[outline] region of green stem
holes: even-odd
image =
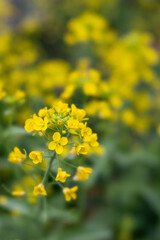
[[[48,178],[49,176],[53,161],[55,159],[56,153],[55,151],[54,153],[50,160],[46,171],[45,172],[42,182],[42,183],[44,186],[45,187],[47,183]]]
[[[63,163],[74,168],[76,168],[78,167],[72,164],[67,162],[68,161],[62,160]]]
[[[45,189],[47,184],[47,183],[49,175],[50,175],[52,165],[54,158],[55,160],[56,153],[55,151],[53,155],[50,159],[46,170],[43,178],[42,183],[44,186]],[[39,208],[42,214],[42,216],[41,214],[43,222],[46,222],[47,218],[46,205],[46,199],[43,195],[42,197],[41,195]]]

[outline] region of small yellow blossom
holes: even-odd
[[[33,194],[34,196],[41,195],[45,195],[46,197],[47,193],[45,189],[43,184],[41,182],[40,184],[34,187]]]
[[[134,125],[134,124],[136,120],[136,118],[134,112],[131,110],[128,109],[126,110],[122,113],[122,119],[124,123],[130,126]]]
[[[55,150],[57,154],[62,154],[63,150],[64,150],[63,146],[64,146],[68,143],[68,139],[65,137],[61,137],[60,133],[59,132],[55,132],[53,135],[53,141],[50,142],[48,146],[49,149],[51,150]]]
[[[33,117],[34,124],[33,125],[35,131],[45,131],[47,129],[47,125],[48,121],[47,117],[44,118],[44,120],[41,118],[36,116],[36,114],[34,114]]]
[[[43,156],[44,152],[37,151],[34,151],[30,152],[29,156],[33,163],[36,164],[41,163],[43,159]]]
[[[83,144],[79,144],[76,148],[76,151],[79,156],[79,154],[86,155],[87,155],[90,149],[90,148],[88,143],[81,143]]]
[[[86,114],[85,110],[81,109],[78,109],[73,103],[71,106],[71,114],[80,121],[84,120],[84,118]]]
[[[83,92],[84,90],[85,95],[96,96],[98,96],[99,92],[98,94],[98,88],[96,84],[91,82],[86,82],[83,87]]]
[[[25,98],[26,94],[25,92],[21,90],[17,90],[14,95],[14,96],[16,100],[20,100]]]
[[[14,188],[11,194],[16,197],[20,197],[25,195],[26,194],[22,187],[21,186],[16,184],[15,186],[14,184]]]
[[[78,168],[77,166],[77,171],[75,176],[74,179],[75,180],[81,181],[86,180],[88,179],[90,174],[92,173],[92,169],[91,168],[87,168],[80,166]]]
[[[84,125],[81,129],[81,136],[86,137],[91,135],[92,133],[92,132],[91,128],[87,127]]]
[[[24,127],[27,132],[31,132],[34,131],[33,123],[33,119],[29,118],[31,119],[27,119],[25,122],[25,126]]]
[[[69,119],[67,125],[68,123],[68,128],[73,129],[78,129],[79,127],[79,121],[76,119],[71,118]]]
[[[87,135],[84,137],[87,142],[92,146],[90,147],[97,147],[99,144],[97,140],[97,134],[93,133],[95,134]]]
[[[56,181],[65,182],[67,177],[70,177],[71,175],[66,173],[66,171],[62,171],[62,168],[58,168],[58,172],[56,177]]]
[[[78,186],[74,186],[76,187],[68,188],[67,187],[63,189],[63,193],[65,196],[65,200],[67,201],[71,201],[71,199],[76,199],[77,198],[76,191],[78,190]]]
[[[25,194],[26,193],[22,190],[18,190],[16,191],[12,191],[12,195],[18,197],[24,196]]]
[[[48,112],[47,107],[46,107],[42,109],[40,109],[38,113],[39,117],[45,117],[46,116]]]
[[[48,119],[47,117],[44,117],[44,121],[41,117],[36,116],[36,113],[35,115],[34,113],[33,118],[30,118],[26,120],[25,125],[25,129],[27,132],[38,131],[38,132],[41,131],[45,131],[47,129]]]
[[[70,109],[69,110],[68,104],[64,103],[60,101],[58,103],[57,101],[54,105],[54,107],[57,113],[63,113],[65,115],[68,113]]]
[[[63,100],[64,99],[69,99],[72,95],[75,89],[75,86],[72,84],[68,85],[67,85],[65,89],[64,90],[64,91],[61,96]]]
[[[11,163],[19,164],[26,159],[27,155],[26,157],[26,151],[24,154],[19,150],[20,149],[16,147],[15,146],[14,151],[12,151],[9,155],[8,161],[13,162]]]

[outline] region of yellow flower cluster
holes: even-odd
[[[106,30],[108,26],[107,22],[104,19],[104,18],[97,14],[92,13],[88,12],[84,12],[82,15],[77,18],[70,20],[67,27],[68,27],[68,31],[65,36],[64,39],[68,44],[74,44],[78,42],[85,42],[91,40],[97,43],[101,42],[106,36],[105,37]]]
[[[35,113],[32,118],[27,119],[25,123],[25,130],[28,132],[39,132],[40,135],[43,134],[47,135],[51,141],[47,147],[51,150],[55,150],[57,154],[62,154],[64,150],[65,146],[69,144],[69,139],[76,138],[75,144],[72,146],[71,151],[73,153],[81,154],[85,155],[89,153],[92,149],[98,147],[99,144],[97,140],[97,134],[91,132],[93,131],[88,127],[86,122],[87,118],[85,118],[86,112],[82,109],[78,109],[73,103],[70,109],[67,104],[62,102],[57,102],[53,107],[49,109],[46,108],[39,110],[38,117]],[[52,137],[50,136],[52,132]]]
[[[45,172],[44,176],[42,180],[38,185],[34,186],[34,189],[32,193],[32,197],[39,195],[47,195],[46,186],[49,176],[55,181],[63,188],[62,191],[65,196],[66,201],[70,201],[72,199],[76,199],[77,197],[76,193],[78,189],[78,185],[71,188],[66,187],[62,187],[61,183],[64,183],[68,180],[66,179],[71,177],[71,174],[59,167],[58,170],[57,175],[53,178],[52,167],[52,161],[56,159],[56,155],[62,155],[66,147],[69,154],[86,155],[90,153],[95,149],[99,147],[98,138],[96,133],[93,133],[91,128],[87,126],[86,112],[82,109],[77,108],[73,103],[71,106],[71,108],[65,103],[59,101],[54,104],[52,108],[47,109],[46,107],[39,110],[38,115],[34,114],[31,118],[27,119],[25,123],[25,131],[30,132],[38,133],[40,137],[44,137],[48,139],[48,150],[51,154],[53,151],[52,157],[50,157],[47,168],[44,168]],[[18,164],[27,164],[31,167],[38,164],[41,167],[45,159],[46,151],[31,151],[27,158],[27,153],[23,154],[16,146],[13,152],[10,153],[8,160],[13,163]],[[78,165],[77,170],[72,178],[75,181],[83,181],[88,179],[90,174],[92,173],[92,169],[87,167],[79,166]],[[14,196],[22,196],[26,194],[22,187],[13,191],[12,194]],[[71,164],[67,163],[71,166],[76,167]]]

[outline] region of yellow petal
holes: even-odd
[[[93,170],[90,168],[85,168],[86,172],[88,173],[92,173]]]
[[[20,157],[22,154],[18,147],[14,147],[14,150],[15,154],[19,155]]]
[[[62,137],[60,140],[60,144],[63,146],[67,144],[68,143],[68,139],[66,137]]]
[[[71,200],[71,196],[67,194],[65,195],[65,199],[67,202]]]
[[[25,122],[25,127],[24,127],[27,132],[30,132],[34,130],[33,125],[33,120],[31,119],[27,119]]]
[[[56,143],[53,141],[49,143],[48,148],[51,150],[55,150],[56,146]]]
[[[78,186],[74,186],[76,187],[73,187],[70,189],[72,193],[77,191],[78,190]]]
[[[74,200],[77,199],[77,195],[74,193],[72,193],[72,197]]]
[[[55,150],[57,154],[61,154],[63,151],[63,147],[61,145],[57,144]]]
[[[60,140],[61,136],[59,132],[55,132],[53,135],[53,140],[57,142]]]

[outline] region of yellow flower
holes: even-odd
[[[45,152],[33,151],[31,152],[30,152],[29,156],[33,163],[36,164],[41,163],[43,159],[43,153]]]
[[[97,140],[97,134],[93,133],[95,134],[87,135],[84,137],[87,142],[93,147],[97,147],[99,144]]]
[[[74,193],[78,190],[78,186],[76,186],[72,188],[67,188],[67,187],[63,189],[63,193],[65,196],[66,201],[71,201],[71,199],[76,199],[77,197],[76,193]]]
[[[76,119],[70,118],[67,123],[68,124],[68,128],[75,129],[79,128],[79,121]]]
[[[33,123],[33,119],[30,118],[25,121],[25,126],[24,127],[27,132],[31,132],[34,131]]]
[[[25,192],[22,190],[17,191],[19,190],[15,191],[12,191],[12,195],[18,197],[20,197],[25,195]]]
[[[90,148],[88,143],[81,143],[83,144],[79,144],[76,149],[78,155],[81,154],[85,155],[88,154]]]
[[[71,113],[74,117],[80,121],[82,121],[84,118],[86,114],[85,110],[81,109],[78,109],[73,103],[71,106],[71,110],[72,112]]]
[[[12,151],[9,155],[8,161],[13,162],[11,163],[19,164],[26,159],[27,155],[26,157],[26,150],[24,154],[19,150],[20,149],[16,147],[15,146],[14,151]]]
[[[33,116],[33,126],[35,131],[45,131],[47,129],[47,125],[48,121],[47,117],[44,118],[44,121],[41,117],[37,117],[35,113]]]
[[[14,95],[14,96],[16,100],[20,100],[25,98],[26,94],[25,92],[21,90],[17,90]]]
[[[67,85],[64,90],[64,91],[61,96],[63,100],[64,99],[69,99],[72,95],[75,89],[75,87],[72,83],[71,85]]]
[[[41,182],[40,184],[34,187],[33,194],[34,196],[41,195],[45,195],[46,197],[47,193],[45,189],[44,190],[44,186]]]
[[[66,173],[66,171],[62,171],[62,168],[58,168],[58,172],[56,177],[56,181],[65,182],[67,177],[70,177],[71,175]]]
[[[63,146],[64,146],[68,143],[68,139],[65,137],[61,137],[60,133],[59,132],[55,132],[53,135],[53,141],[49,143],[48,148],[51,150],[55,150],[57,154],[61,154],[62,153],[64,149]]]
[[[82,125],[81,132],[81,136],[86,137],[91,135],[92,133],[92,132],[91,128],[87,127],[84,125],[83,127]]]
[[[14,185],[14,189],[11,194],[16,197],[20,197],[25,195],[25,191],[23,189],[20,185]]]
[[[24,127],[27,132],[38,131],[45,131],[47,129],[48,119],[47,117],[44,117],[44,121],[41,117],[36,116],[36,113],[35,115],[34,113],[33,118],[30,118],[25,121],[25,127]]]
[[[111,104],[115,109],[119,109],[122,105],[122,101],[120,97],[115,95],[114,95],[110,97],[110,100]]]
[[[65,42],[72,45],[79,42],[86,42],[90,40],[91,40],[97,43],[102,42],[100,41],[104,40],[104,33],[106,32],[108,23],[99,15],[92,13],[88,12],[84,12],[83,14],[76,18],[71,19],[68,24],[67,28],[68,30],[64,38]]]
[[[99,92],[98,91],[98,86],[94,83],[90,82],[86,82],[83,87],[83,90],[86,95],[94,96],[98,96]]]
[[[46,116],[48,112],[47,107],[46,107],[42,109],[40,109],[38,113],[39,117],[45,117]]]
[[[83,180],[87,180],[88,179],[90,174],[92,173],[92,169],[91,168],[87,168],[79,166],[77,169],[76,176],[75,174],[74,180],[83,181]]]
[[[59,113],[63,113],[65,116],[69,111],[68,104],[64,103],[60,101],[58,102],[56,102],[53,107],[54,109],[55,107],[56,112]]]
[[[122,119],[124,123],[130,126],[134,125],[134,124],[136,120],[136,118],[134,112],[131,110],[128,109],[126,110],[122,113]]]

